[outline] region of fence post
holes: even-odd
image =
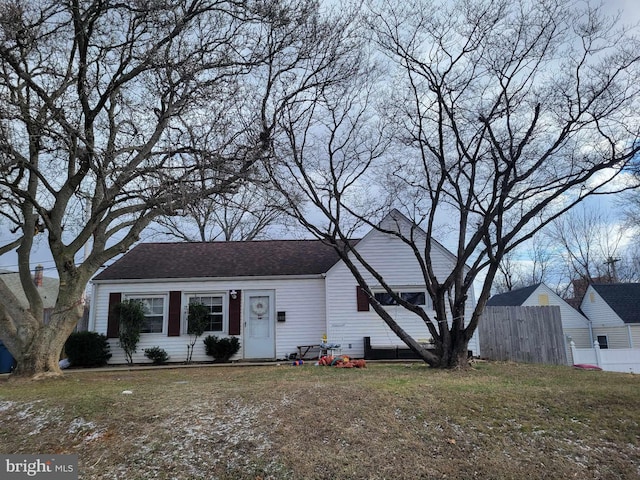
[[[596,365],[600,367],[602,366],[601,357],[600,346],[598,340],[594,341],[593,348],[595,349],[596,359]]]
[[[576,351],[575,343],[572,339],[569,344],[570,345],[571,357],[571,363],[574,364],[576,363],[575,358],[576,358],[575,355],[576,354],[575,349]]]

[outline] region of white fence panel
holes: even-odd
[[[591,348],[572,348],[573,360],[573,364],[590,364],[597,365],[597,358],[596,354],[595,349]]]
[[[640,349],[607,349],[605,350],[600,350],[601,362],[601,367],[603,370],[610,371],[632,373],[640,373]]]
[[[594,342],[594,347],[589,349],[581,349],[575,348],[574,342],[570,342],[574,364],[591,364],[596,365],[606,371],[630,373],[640,373],[640,349],[600,349],[598,342]]]

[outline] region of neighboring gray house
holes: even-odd
[[[39,264],[35,269],[33,280],[43,301],[44,313],[44,323],[48,323],[50,315],[56,303],[59,287],[59,281],[57,278],[47,277],[43,275],[44,268]],[[19,273],[7,270],[0,270],[0,280],[13,292],[17,299],[23,307],[28,308],[28,302],[20,281]]]
[[[242,347],[235,359],[282,359],[297,351],[297,346],[319,344],[325,333],[330,343],[340,343],[342,353],[355,357],[364,357],[364,337],[369,337],[374,345],[404,345],[371,308],[353,276],[333,248],[317,240],[266,240],[246,242],[180,243],[141,243],[94,278],[89,329],[106,334],[111,340],[112,363],[124,363],[124,356],[117,342],[118,320],[112,313],[113,305],[125,299],[136,299],[145,303],[147,320],[134,362],[147,362],[142,353],[145,348],[157,346],[165,349],[174,361],[183,361],[187,352],[187,310],[190,302],[198,301],[210,307],[210,325],[205,335],[238,336]],[[396,237],[372,229],[362,239],[353,241],[354,248],[375,267],[395,290],[406,295],[427,310],[432,310],[420,268],[410,248]],[[387,308],[398,322],[416,339],[428,339],[428,330],[419,317],[403,308],[390,304]],[[431,260],[438,275],[448,275],[456,260],[452,253],[437,243]],[[410,229],[410,222],[395,210],[383,221],[385,229]],[[208,360],[200,339],[193,357],[195,361]],[[364,275],[374,291],[384,296],[383,290],[370,275]],[[476,337],[470,341],[469,349],[478,354]],[[426,234],[419,230],[415,234],[426,238]],[[469,309],[476,301],[469,298]]]
[[[567,351],[567,361],[571,364],[569,343],[572,339],[578,348],[588,348],[592,346],[593,341],[590,332],[589,320],[579,312],[573,308],[550,288],[543,283],[533,285],[514,290],[501,294],[495,295],[489,299],[486,306],[557,306],[560,308],[562,327],[566,353]]]
[[[582,311],[590,320],[593,333],[593,339],[598,341],[600,348],[616,349],[621,348],[640,348],[640,283],[620,283],[616,284],[593,284],[588,287],[580,307]]]

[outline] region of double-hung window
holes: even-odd
[[[166,299],[164,295],[148,296],[131,296],[127,295],[127,300],[131,300],[139,302],[142,305],[145,317],[145,320],[140,333],[163,333],[165,322],[166,304]]]
[[[188,303],[192,304],[196,303],[204,305],[208,310],[208,325],[205,331],[216,332],[222,332],[226,331],[226,317],[224,314],[224,294],[198,294],[189,296]]]

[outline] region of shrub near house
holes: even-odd
[[[66,341],[64,349],[68,359],[72,366],[83,367],[87,367],[104,366],[111,357],[110,348],[106,336],[95,332],[86,331],[72,333]]]
[[[230,358],[238,352],[240,345],[238,338],[234,337],[221,338],[209,335],[203,341],[205,345],[206,354],[214,358],[214,362],[219,363],[223,363],[228,362]]]

